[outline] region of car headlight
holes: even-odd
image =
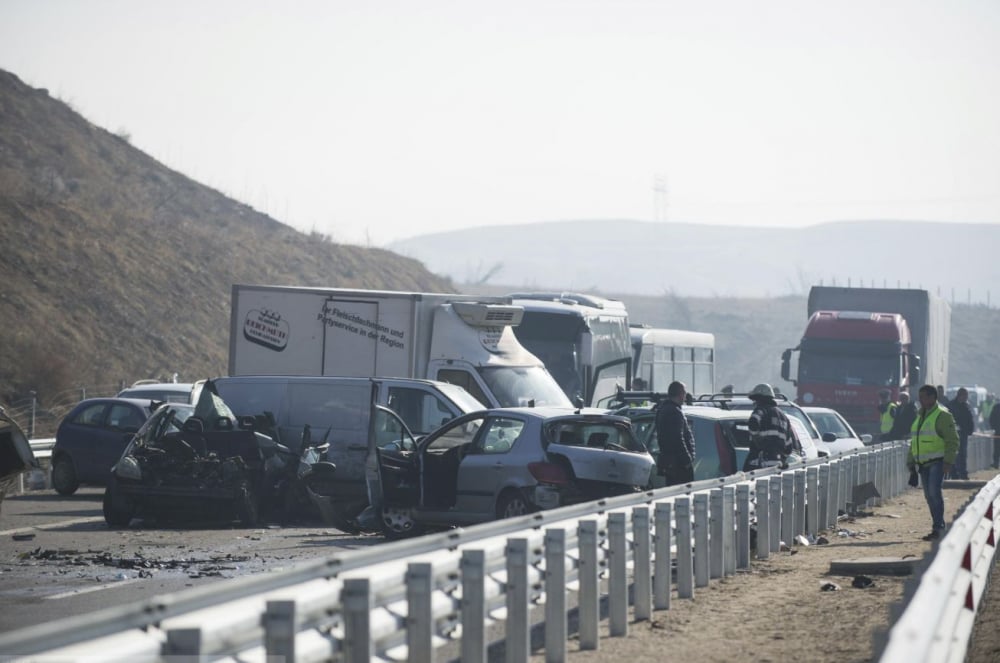
[[[118,477],[131,480],[140,481],[142,476],[140,467],[136,459],[130,456],[126,456],[117,463],[115,472]]]

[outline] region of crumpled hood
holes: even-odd
[[[546,450],[548,454],[558,454],[568,459],[577,478],[585,480],[600,481],[645,487],[649,482],[655,463],[650,454],[646,453],[616,451],[596,448],[550,444]]]

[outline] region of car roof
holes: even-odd
[[[523,407],[493,408],[481,410],[478,412],[486,412],[492,415],[497,415],[507,413],[512,413],[527,417],[546,420],[560,418],[592,418],[596,417],[625,422],[629,421],[627,416],[613,414],[599,408],[586,408],[578,409],[570,407],[543,406],[541,407]]]
[[[816,406],[801,406],[801,409],[807,413],[829,413],[840,414],[838,411],[832,408]]]
[[[195,383],[179,383],[167,382],[165,383],[151,383],[135,384],[120,391],[169,390],[184,391],[190,391]]]
[[[737,410],[729,410],[715,407],[693,406],[686,406],[682,408],[685,415],[708,419],[719,420],[746,420],[750,418],[751,411],[743,409]]]

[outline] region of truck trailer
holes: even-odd
[[[232,290],[229,375],[276,375],[419,378],[451,383],[462,387],[486,407],[549,406],[573,406],[539,359],[522,347],[511,329],[522,321],[523,308],[512,305],[510,298],[448,294],[236,284]]]
[[[782,356],[782,377],[797,385],[797,401],[803,405],[830,407],[839,411],[861,433],[879,434],[878,392],[889,389],[893,402],[898,398],[900,391],[914,391],[922,384],[947,385],[951,309],[947,302],[925,290],[833,287],[816,286],[811,289],[808,301],[808,322],[799,347],[786,349]],[[791,379],[790,357],[798,350],[797,378]]]

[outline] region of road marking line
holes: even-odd
[[[54,529],[65,526],[93,522],[100,522],[104,520],[103,516],[88,517],[73,519],[40,525],[28,526],[0,531],[0,536],[5,536],[20,533],[27,533],[33,530],[45,530]]]
[[[140,579],[138,578],[123,580],[90,587],[82,587],[78,589],[71,590],[42,597],[45,599],[61,599],[111,588],[118,587],[136,582]]]

